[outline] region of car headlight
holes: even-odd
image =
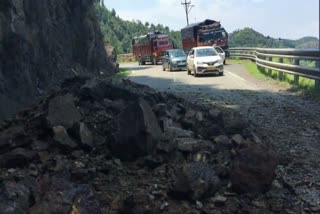
[[[197,63],[198,65],[202,65],[206,63],[199,61]]]

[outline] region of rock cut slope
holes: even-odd
[[[67,0],[63,1],[57,0],[1,0],[0,5],[0,119],[8,117],[25,107],[29,104],[33,102],[35,97],[45,94],[48,90],[58,85],[67,78],[73,77],[79,74],[95,75],[101,72],[112,71],[110,63],[107,60],[98,23],[95,16],[95,11],[93,6],[94,0]]]

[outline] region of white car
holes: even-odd
[[[216,74],[223,75],[224,70],[223,61],[222,59],[217,52],[212,46],[206,46],[202,47],[196,47],[190,50],[190,51],[187,58],[187,71],[189,76],[193,71],[194,76],[196,77],[201,74]]]
[[[221,47],[217,46],[213,46],[214,48],[220,56],[222,58],[224,66],[226,63],[226,56],[225,52]]]

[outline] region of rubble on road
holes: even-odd
[[[248,123],[235,113],[230,116],[218,109],[195,105],[171,94],[158,92],[148,87],[136,84],[128,80],[116,83],[108,79],[88,79],[81,76],[65,82],[59,90],[53,92],[31,108],[19,113],[14,121],[8,121],[0,126],[0,209],[6,213],[23,213],[27,210],[31,213],[192,213],[259,213],[266,212],[294,213],[302,207],[296,203],[293,192],[280,185],[275,185],[275,172],[278,162],[277,154],[268,146],[260,143],[260,139],[248,129]]]

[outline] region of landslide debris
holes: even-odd
[[[63,83],[60,90],[54,91],[31,108],[17,114],[15,120],[3,122],[0,127],[0,210],[5,213],[184,213],[266,213],[297,213],[301,207],[295,199],[294,194],[282,186],[275,173],[279,161],[277,155],[270,146],[262,144],[255,134],[248,129],[240,116],[233,113],[234,123],[226,113],[208,106],[195,105],[171,94],[156,91],[146,86],[139,85],[127,80],[116,83],[109,79],[91,79],[84,77],[76,77]]]

